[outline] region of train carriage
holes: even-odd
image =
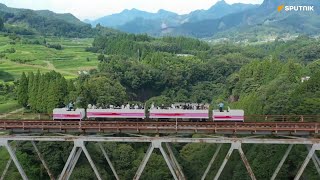
[[[87,118],[90,119],[103,119],[114,118],[133,119],[144,119],[146,118],[144,109],[87,109]]]
[[[234,121],[240,122],[244,122],[244,111],[242,110],[232,110],[221,112],[218,110],[213,110],[212,117],[213,121],[222,122],[236,122]]]
[[[53,120],[82,120],[84,119],[86,114],[84,109],[79,108],[75,110],[70,110],[67,108],[55,108],[53,111]]]
[[[180,109],[151,109],[150,112],[149,118],[152,119],[192,119],[209,119],[208,110],[198,110]]]

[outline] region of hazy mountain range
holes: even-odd
[[[99,24],[103,26],[115,28],[126,32],[137,33],[148,33],[154,35],[159,35],[166,32],[166,31],[180,26],[186,23],[192,23],[201,21],[205,20],[214,19],[220,18],[226,15],[239,12],[246,10],[252,9],[258,7],[258,5],[236,3],[231,5],[222,0],[223,1],[219,1],[207,10],[197,10],[185,15],[179,15],[173,12],[167,11],[162,9],[155,13],[151,13],[143,11],[137,9],[125,10],[120,13],[115,14],[106,16],[93,21],[84,21],[93,25]]]
[[[320,27],[320,18],[319,14],[320,0],[310,0],[306,1],[302,0],[265,0],[261,5],[243,4],[239,3],[230,5],[223,0],[218,2],[207,10],[197,10],[185,15],[179,15],[175,13],[163,10],[160,10],[156,13],[151,13],[135,9],[129,10],[125,10],[120,13],[106,16],[90,22],[94,26],[98,23],[103,26],[110,27],[123,31],[133,33],[146,33],[157,36],[162,35],[183,35],[201,38],[215,37],[220,38],[234,36],[245,36],[252,35],[252,37],[267,34],[276,34],[274,35],[303,33],[310,35],[318,34]],[[287,5],[315,5],[315,12],[285,12],[287,11],[278,12],[277,7],[282,4]]]
[[[98,24],[106,27],[110,27],[122,31],[132,33],[147,33],[154,36],[171,35],[182,35],[210,39],[227,39],[237,41],[249,40],[254,41],[259,41],[268,38],[283,36],[300,35],[298,34],[316,35],[320,34],[320,0],[310,0],[306,1],[302,0],[265,0],[261,5],[243,4],[235,4],[229,5],[223,0],[218,2],[207,10],[197,10],[185,15],[179,15],[175,13],[164,10],[160,10],[156,13],[145,12],[137,9],[125,10],[120,13],[103,17],[96,20],[83,22],[71,14],[59,14],[46,10],[37,11],[25,9],[11,8],[0,3],[0,16],[8,28],[12,32],[26,34],[32,34],[36,33],[62,36],[77,37],[86,37],[95,35],[101,28],[92,29],[88,23],[94,27]],[[314,12],[288,12],[284,11],[278,12],[277,7],[282,4],[286,5],[314,5]]]

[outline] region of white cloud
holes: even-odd
[[[125,9],[130,9],[134,8],[151,12],[155,12],[159,10],[159,9],[163,9],[178,13],[179,14],[185,14],[198,9],[207,9],[217,2],[219,0],[0,0],[0,3],[3,3],[10,7],[23,8],[29,9],[40,10],[47,9],[59,13],[71,13],[81,19],[93,19],[107,15],[118,13]],[[228,4],[239,3],[249,3],[260,4],[264,0],[225,0]]]

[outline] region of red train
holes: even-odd
[[[123,106],[119,108],[97,109],[94,108],[85,110],[86,109],[81,109],[71,110],[71,111],[67,108],[57,108],[53,110],[53,119],[56,120],[101,120],[124,119],[137,119],[146,120],[146,119],[150,121],[154,120],[177,119],[186,121],[197,120],[207,121],[210,119],[209,116],[211,114],[213,121],[233,121],[244,122],[244,110],[224,110],[222,113],[218,110],[213,110],[210,114],[208,109],[200,109],[194,108],[190,109],[174,108],[163,108],[165,109],[151,107],[147,112],[144,108],[131,108]]]

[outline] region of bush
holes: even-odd
[[[46,45],[48,48],[52,48],[58,50],[62,50],[62,46],[59,44],[48,44]]]
[[[16,58],[18,59],[11,59],[12,62],[20,63],[21,64],[25,64],[25,63],[33,61],[33,60],[22,59]]]
[[[16,52],[15,48],[9,48],[11,49],[6,49],[6,50],[2,52],[4,53],[15,53]]]

